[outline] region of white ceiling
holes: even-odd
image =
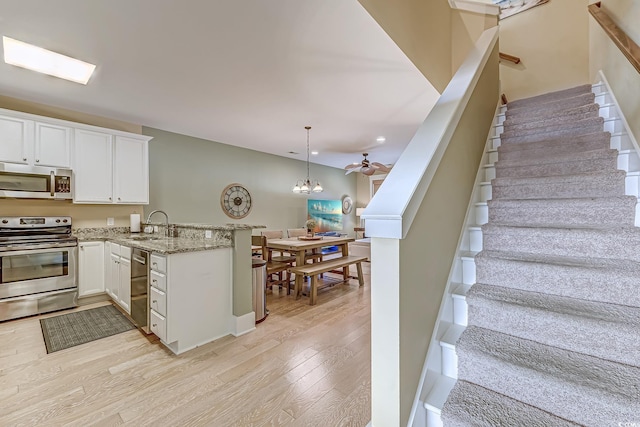
[[[312,162],[341,168],[360,159],[363,151],[370,152],[369,160],[394,164],[436,100],[437,92],[356,0],[0,0],[0,33],[7,36],[96,64],[96,70],[87,87],[0,63],[0,94],[161,129],[302,160],[306,160],[306,125],[312,126],[310,137],[311,149],[321,152]],[[387,142],[379,145],[375,138],[382,134]]]

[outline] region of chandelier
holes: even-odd
[[[323,191],[323,189],[319,182],[320,181],[314,181],[313,185],[309,175],[310,159],[310,155],[309,134],[311,127],[309,126],[305,126],[307,133],[307,172],[306,179],[302,180],[298,180],[292,190],[295,193],[310,194],[311,192],[318,193]]]

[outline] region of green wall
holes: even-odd
[[[150,172],[150,204],[144,208],[145,215],[155,209],[162,209],[168,213],[170,221],[176,223],[204,223],[218,225],[233,223],[264,225],[269,229],[282,229],[302,227],[306,219],[307,198],[339,200],[346,196],[356,199],[356,174],[345,175],[341,169],[311,164],[310,173],[312,179],[319,179],[324,188],[324,192],[308,196],[292,193],[291,189],[297,180],[306,176],[306,162],[300,161],[152,128],[144,127],[143,134],[153,137],[149,146]],[[246,187],[252,195],[253,207],[248,216],[240,220],[234,220],[226,216],[220,207],[220,196],[223,189],[230,183],[239,183]],[[343,231],[354,237],[355,208],[352,213],[343,217]]]

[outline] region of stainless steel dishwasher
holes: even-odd
[[[134,248],[132,252],[131,269],[131,316],[136,326],[146,333],[151,333],[149,326],[149,306],[148,302],[149,282],[149,252],[140,249]]]

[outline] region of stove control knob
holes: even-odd
[[[64,218],[63,223],[67,223],[68,221],[69,220],[65,219]]]
[[[3,224],[7,224],[8,222],[8,220],[7,219],[3,219],[2,222]]]
[[[60,219],[55,219],[57,220],[54,222],[59,223],[62,221]]]

